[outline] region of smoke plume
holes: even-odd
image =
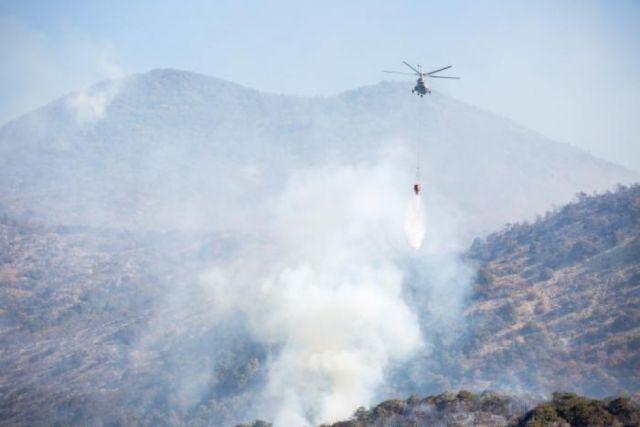
[[[68,100],[68,105],[73,112],[78,123],[82,125],[86,124],[90,124],[101,119],[105,116],[108,107],[118,94],[125,78],[125,73],[105,52],[99,56],[99,63],[104,72],[108,74],[109,80],[105,81],[91,88],[74,93]]]
[[[402,292],[404,273],[394,261],[407,249],[402,233],[402,195],[398,190],[401,177],[391,166],[351,166],[319,168],[295,174],[273,207],[271,218],[253,230],[260,235],[246,246],[236,259],[218,263],[202,276],[203,286],[211,292],[215,313],[242,312],[250,321],[252,331],[260,341],[277,348],[269,367],[267,385],[263,393],[262,416],[268,413],[277,425],[307,425],[349,417],[358,406],[372,403],[376,387],[381,384],[387,363],[404,359],[422,346],[418,319],[403,300]]]

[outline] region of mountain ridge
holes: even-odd
[[[220,205],[233,212],[248,204],[261,205],[282,188],[294,170],[318,165],[389,164],[400,179],[412,185],[416,148],[420,153],[427,203],[445,200],[464,217],[459,227],[468,238],[566,202],[578,191],[602,191],[616,184],[637,181],[639,175],[571,146],[549,140],[508,120],[436,93],[422,100],[411,96],[406,84],[385,82],[322,98],[268,94],[214,77],[170,69],[160,69],[114,81],[107,81],[55,101],[0,128],[0,187],[4,202],[14,217],[30,217],[53,224],[104,226],[159,229],[174,228],[221,228]]]
[[[114,79],[103,79],[89,86],[84,90],[75,90],[62,95],[33,110],[25,113],[0,125],[0,135],[6,126],[21,120],[42,110],[57,107],[66,103],[77,94],[85,91],[91,92],[106,86],[111,85],[120,80],[141,79],[172,76],[187,76],[207,80],[218,85],[232,87],[238,90],[250,92],[270,97],[282,97],[315,101],[339,99],[347,99],[363,91],[378,89],[386,86],[407,87],[407,82],[400,82],[393,80],[383,80],[377,83],[360,86],[356,88],[344,90],[331,95],[305,95],[281,93],[265,91],[215,76],[194,71],[177,69],[178,68],[156,68],[143,72],[133,73],[126,76]],[[434,89],[433,94],[445,97],[468,108],[473,109],[485,115],[500,119],[521,131],[528,132],[548,141],[580,151],[599,161],[603,162],[624,170],[632,175],[640,173],[624,166],[598,156],[580,147],[554,139],[534,129],[526,127],[515,120],[491,111],[443,94]]]

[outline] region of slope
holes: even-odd
[[[455,338],[435,336],[438,343],[432,354],[424,355],[404,369],[405,392],[425,391],[434,392],[460,387],[477,390],[488,389],[544,394],[556,390],[570,390],[600,397],[625,391],[636,392],[640,387],[640,207],[640,185],[596,196],[579,195],[579,200],[544,216],[534,222],[506,226],[502,231],[475,241],[467,255],[468,262],[475,264],[478,270],[473,292],[466,306],[466,327]]]

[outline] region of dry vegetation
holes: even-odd
[[[186,311],[170,312],[162,299],[181,285],[198,279],[188,272],[199,272],[210,257],[232,254],[234,245],[221,236],[160,233],[132,233],[86,228],[52,228],[14,221],[0,214],[0,395],[0,423],[15,425],[47,424],[56,421],[68,424],[227,425],[251,407],[253,394],[264,380],[266,363],[270,350],[256,344],[243,332],[241,318],[214,327],[203,307],[191,306]],[[640,187],[636,186],[594,197],[580,196],[580,200],[530,224],[513,225],[472,245],[467,258],[479,267],[474,292],[466,309],[468,326],[453,342],[435,337],[432,353],[412,363],[420,366],[420,376],[396,375],[398,390],[424,394],[460,388],[508,390],[535,393],[570,390],[597,397],[638,392],[640,380]],[[541,425],[546,422],[580,425],[587,416],[599,422],[590,425],[637,425],[637,408],[631,399],[597,401],[560,393],[528,414],[519,399],[488,393],[479,395],[462,393],[386,402],[370,410],[361,410],[343,426],[376,425],[407,413],[462,423]],[[198,384],[197,399],[190,395],[190,384]]]
[[[465,351],[467,364],[485,371],[483,377],[499,380],[515,377],[524,384],[535,384],[542,391],[569,389],[600,396],[624,391],[638,391],[640,384],[640,185],[591,198],[581,193],[578,201],[549,214],[532,224],[512,225],[482,241],[476,240],[468,256],[480,264],[473,300],[466,311],[472,324],[473,338]]]

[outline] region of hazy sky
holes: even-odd
[[[640,171],[640,1],[393,1],[152,1],[56,1],[0,0],[0,123],[13,118],[59,96],[104,78],[161,67],[184,69],[212,75],[266,91],[292,94],[329,95],[392,77],[379,71],[391,68],[402,69],[401,59],[423,64],[427,68],[453,64],[462,81],[434,81],[435,89],[512,119],[557,140],[579,146],[599,156]]]

